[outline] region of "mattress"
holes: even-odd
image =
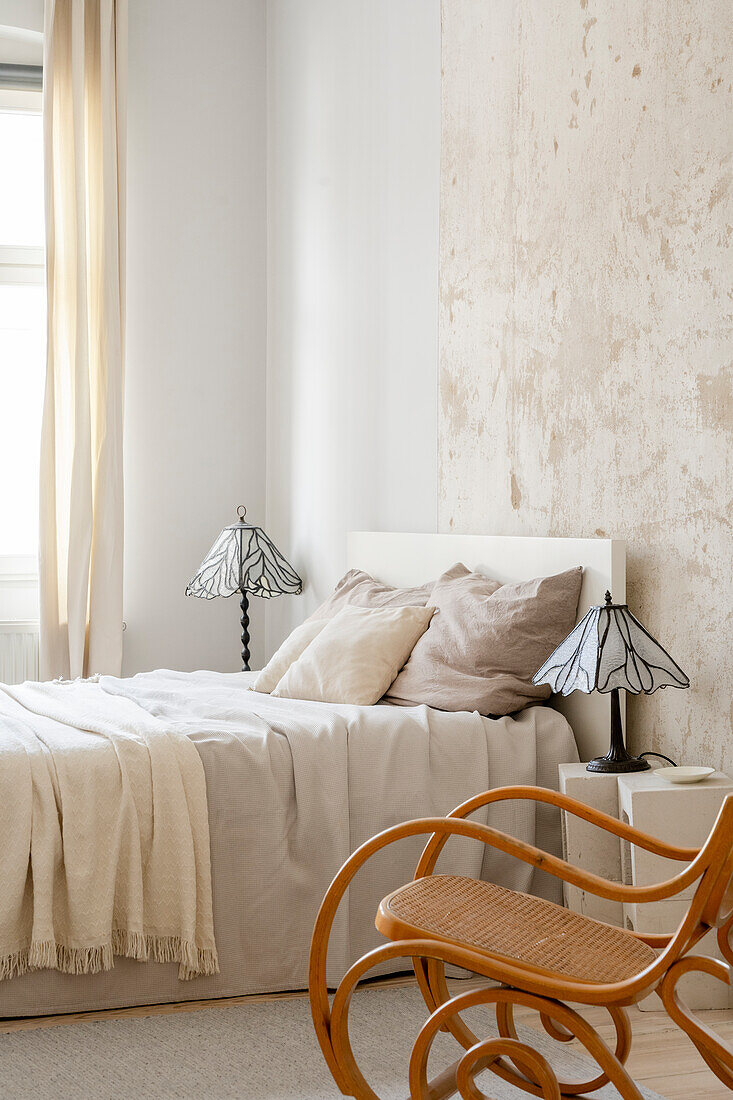
[[[44,969],[0,983],[0,1017],[56,1014],[306,988],[311,931],[323,893],[349,853],[378,831],[413,817],[443,815],[476,792],[511,783],[558,787],[558,763],[578,760],[576,744],[566,719],[547,705],[528,708],[516,716],[492,720],[473,713],[444,713],[425,707],[363,707],[272,699],[249,690],[255,674],[179,673],[163,671],[107,683],[106,687],[185,730],[198,750],[205,774],[210,828],[214,921],[221,973],[180,982],[177,965],[116,959],[113,970],[78,976]],[[349,964],[381,940],[372,923],[382,896],[411,878],[424,841],[418,836],[383,850],[358,873],[336,920],[329,953],[329,982],[336,984]],[[526,865],[464,838],[453,838],[442,855],[437,870],[482,877],[505,886],[557,898],[557,883]],[[559,816],[554,808],[507,802],[480,811],[476,818],[559,855],[561,845]]]

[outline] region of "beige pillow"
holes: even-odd
[[[272,692],[272,696],[318,701],[372,706],[381,698],[404,664],[417,641],[427,628],[433,614],[434,608],[409,607],[376,609],[346,607],[326,623],[321,631],[291,666]]]
[[[308,620],[293,630],[259,674],[251,690],[269,694],[273,690],[292,664],[298,659],[309,644],[320,632],[326,624],[326,620],[319,620],[313,621]]]
[[[363,570],[353,569],[346,573],[336,586],[333,592],[308,619],[313,620],[331,618],[346,606],[359,606],[371,608],[414,606],[424,607],[427,603],[433,586],[433,581],[415,588],[396,588],[378,581]]]
[[[406,706],[424,704],[447,711],[477,711],[482,714],[498,716],[514,713],[529,704],[549,698],[550,687],[532,685],[532,676],[575,625],[583,569],[578,567],[550,577],[504,586],[462,566],[453,568],[436,582],[430,599],[437,609],[428,631],[418,641],[407,664],[388,690],[387,701]]]

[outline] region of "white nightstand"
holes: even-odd
[[[572,815],[562,813],[563,856],[569,863],[616,882],[622,882],[621,848],[618,838]],[[619,816],[617,775],[587,772],[585,762],[559,765],[560,792],[615,817]],[[624,924],[623,906],[621,902],[600,898],[578,887],[563,883],[564,902],[567,908],[592,918],[620,926]]]
[[[622,775],[601,775],[585,772],[585,764],[567,764],[559,768],[561,791],[625,821],[642,831],[682,847],[700,847],[706,840],[724,798],[733,792],[733,780],[720,772],[701,783],[688,785],[671,784],[649,771]],[[563,814],[563,836],[564,856],[568,861],[612,880],[637,885],[656,883],[680,873],[686,864],[661,858],[629,845],[570,815]],[[683,915],[695,886],[667,901],[642,905],[608,902],[566,885],[564,902],[569,908],[600,920],[621,925],[639,932],[673,932]],[[704,976],[690,975],[680,984],[681,993],[691,1008],[725,1008],[733,1003],[732,992],[720,983]],[[720,957],[714,934],[710,933],[696,949],[696,953]],[[658,1005],[656,998],[650,998],[639,1007],[652,1009]]]
[[[700,847],[705,843],[725,797],[733,792],[733,780],[723,773],[716,773],[705,781],[695,784],[672,784],[648,772],[618,776],[619,817],[640,830],[682,847]],[[641,905],[624,903],[624,923],[627,928],[639,932],[671,932],[677,927],[698,884],[697,882],[670,900]],[[661,858],[622,841],[621,856],[623,881],[638,886],[656,883],[680,873],[687,864]],[[681,995],[692,1009],[725,1008],[733,1005],[730,989],[714,979],[701,975],[691,975],[680,983]],[[694,953],[720,958],[715,932],[711,932],[694,948]],[[657,998],[649,998],[639,1007],[651,1009],[658,1007]]]

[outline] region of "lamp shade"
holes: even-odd
[[[242,507],[242,520],[223,529],[186,588],[186,595],[209,599],[221,596],[229,596],[237,592],[253,594],[266,599],[285,594],[298,594],[302,592],[302,580],[260,527],[243,522],[244,509]]]
[[[667,652],[646,630],[625,605],[616,605],[611,602],[611,594],[606,592],[606,606],[594,606],[546,661],[532,679],[534,684],[548,683],[555,693],[567,695],[576,690],[588,693],[595,691],[606,693],[621,688],[633,694],[651,694],[659,688],[670,686],[689,688],[689,679]]]

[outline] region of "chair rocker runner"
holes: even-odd
[[[696,969],[731,985],[733,970],[733,794],[726,799],[706,844],[700,850],[677,847],[650,836],[576,800],[543,788],[517,786],[501,788],[473,797],[444,818],[424,818],[394,826],[363,844],[341,868],[324,898],[315,925],[310,956],[309,989],[314,1026],[325,1060],[342,1094],[364,1100],[379,1100],[355,1062],[349,1038],[349,1006],[356,984],[382,962],[398,958],[411,960],[429,1015],[414,1044],[409,1065],[409,1094],[412,1100],[439,1100],[457,1093],[466,1100],[483,1100],[474,1077],[487,1068],[527,1093],[553,1100],[590,1093],[611,1082],[625,1100],[641,1100],[642,1094],[625,1069],[632,1038],[627,1008],[656,991],[671,1019],[688,1035],[713,1073],[733,1091],[733,1051],[693,1015],[676,990],[681,976]],[[535,897],[469,878],[433,874],[440,853],[451,835],[471,837],[601,897],[621,901],[643,903],[671,898],[698,882],[686,914],[674,934],[638,934],[598,922]],[[688,864],[673,878],[652,886],[626,886],[575,868],[563,860],[490,827],[467,819],[478,808],[507,799],[527,799],[558,807],[654,854]],[[367,953],[348,970],[330,1003],[326,982],[326,959],[330,932],[339,903],[356,872],[375,853],[395,841],[422,833],[431,834],[411,881],[381,901],[375,925],[390,942]],[[537,1010],[546,1033],[561,1043],[577,1038],[599,1067],[599,1074],[588,1082],[561,1082],[545,1057],[518,1038],[514,1020],[515,1005]],[[426,1064],[433,1041],[439,1030],[449,1031],[464,1050],[459,1060],[429,1083]],[[450,996],[445,977],[445,964],[462,967],[500,984]],[[464,1022],[460,1013],[478,1005],[495,1005],[499,1037],[479,1038]],[[605,1007],[616,1029],[614,1051],[570,1004]],[[710,929],[715,927],[724,962],[690,953]]]

